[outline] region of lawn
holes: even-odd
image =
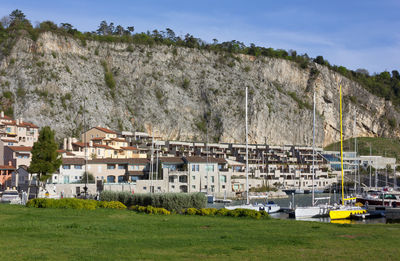
[[[350,260],[396,260],[400,255],[400,249],[398,245],[400,238],[400,224],[373,224],[365,225],[333,224],[287,220],[257,220],[245,218],[189,216],[174,215],[168,216],[158,216],[136,213],[126,210],[99,209],[91,210],[37,209],[0,204],[0,221],[2,225],[0,231],[0,260],[135,260],[139,259],[162,260],[175,260],[179,259],[194,260],[202,259],[227,260],[335,260],[341,259]]]

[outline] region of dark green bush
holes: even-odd
[[[119,201],[127,206],[132,206],[136,205],[143,206],[151,206],[160,208],[164,208],[170,211],[177,212],[181,212],[182,209],[193,208],[205,208],[206,204],[206,196],[202,193],[168,193],[146,194],[132,194],[128,192],[121,192],[103,191],[100,195],[100,199],[103,201]]]

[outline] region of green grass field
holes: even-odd
[[[127,210],[100,209],[91,211],[86,210],[54,209],[37,209],[0,204],[0,220],[1,224],[0,235],[0,260],[160,260],[175,260],[179,259],[194,260],[202,259],[225,260],[346,260],[394,260],[399,258],[400,224],[345,225],[287,220],[256,220],[244,218],[188,216],[175,215],[167,216],[156,216],[135,213]]]

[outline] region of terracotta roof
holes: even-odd
[[[225,159],[221,158],[215,158],[209,157],[207,160],[207,157],[204,157],[195,156],[191,157],[187,157],[183,158],[188,162],[199,163],[227,163],[227,161]]]
[[[106,133],[113,134],[117,134],[117,133],[113,131],[106,128],[98,127],[93,127],[95,128]]]
[[[5,117],[0,117],[0,119],[12,120],[12,118],[6,115],[3,116]]]
[[[184,162],[182,158],[180,157],[160,157],[159,160],[160,162],[165,163],[174,163],[183,164]]]
[[[18,142],[16,140],[6,139],[2,139],[2,141],[7,142]]]
[[[16,151],[31,151],[32,149],[32,147],[22,146],[8,146],[11,150]]]
[[[20,127],[24,127],[35,128],[39,128],[39,127],[32,123],[26,122],[21,122],[16,126]]]
[[[61,149],[56,151],[59,153],[65,153],[67,151],[65,150]]]
[[[132,176],[141,176],[145,175],[144,171],[128,171],[129,175]]]
[[[85,147],[85,144],[81,142],[73,142],[72,145],[75,145],[81,147]]]
[[[90,139],[93,141],[100,141],[106,138],[104,137],[97,137],[95,138]]]
[[[138,150],[138,148],[130,146],[126,147],[121,147],[121,149],[126,150]]]
[[[3,170],[15,170],[16,168],[14,166],[6,165],[0,165],[0,169]]]
[[[111,149],[115,149],[107,145],[97,144],[93,144],[93,147],[100,148]]]
[[[85,164],[85,160],[82,158],[62,158],[62,164],[79,165],[83,165]]]
[[[113,141],[124,142],[128,142],[124,139],[118,138],[112,138]]]
[[[104,164],[109,164],[107,163],[114,164],[137,164],[146,165],[149,161],[148,159],[144,158],[131,158],[127,159],[113,158],[101,158],[97,159],[93,159],[88,161],[89,164],[97,164],[95,163]]]
[[[75,156],[75,154],[71,152],[66,152],[66,155],[71,156]]]

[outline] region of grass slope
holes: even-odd
[[[0,232],[0,260],[134,260],[138,259],[165,260],[185,259],[190,260],[204,259],[215,260],[260,260],[325,260],[329,259],[362,260],[395,260],[400,254],[398,243],[400,236],[400,224],[343,225],[287,220],[257,220],[242,218],[190,216],[173,215],[169,216],[155,216],[140,214],[125,210],[113,210],[101,209],[92,211],[61,209],[35,209],[18,206],[0,205],[0,221],[2,225]]]
[[[364,155],[366,156],[370,155],[370,145],[371,147],[372,155],[378,155],[396,158],[398,162],[400,158],[400,140],[398,139],[384,138],[376,137],[361,137],[357,138],[358,150],[360,155]],[[343,147],[344,151],[354,151],[354,138],[349,139],[343,141]],[[332,151],[332,150],[336,151],[340,151],[340,141],[329,145],[323,149],[325,150]]]

